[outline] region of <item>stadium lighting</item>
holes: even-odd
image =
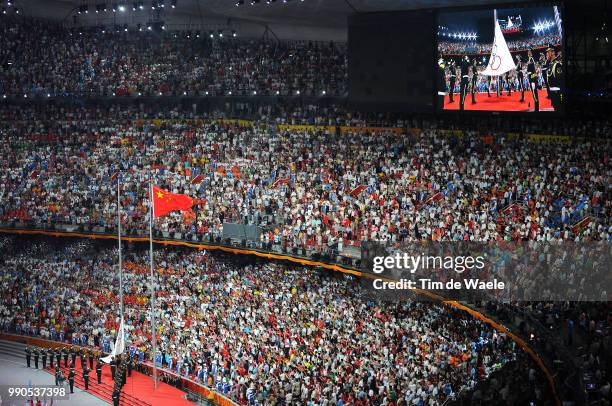
[[[5,100],[7,98],[6,94],[4,94],[3,97]]]
[[[222,30],[218,30],[218,35],[219,37],[223,37],[223,33]]]
[[[144,9],[144,5],[142,1],[139,3],[139,9],[142,10]]]
[[[27,98],[28,97],[27,94],[24,94],[24,98]]]
[[[17,14],[21,13],[20,12],[19,8],[15,8],[15,13]]]
[[[205,91],[205,95],[207,95],[208,97],[209,93],[208,91],[207,91]]]
[[[235,4],[236,7],[238,7],[244,4],[244,0],[238,0]]]
[[[173,9],[176,8],[177,0],[172,0],[171,2],[171,6]]]
[[[326,95],[326,91],[324,89],[322,92],[322,95]]]
[[[255,91],[253,91],[253,95],[256,95],[258,93]]]
[[[133,3],[132,10],[135,11],[136,11],[138,7],[137,3]]]
[[[232,92],[230,91],[227,93],[230,95],[232,95]]]
[[[280,93],[278,89],[276,92],[276,95],[279,95]]]
[[[183,95],[187,95],[187,92],[185,91],[184,90]]]
[[[152,26],[148,25],[150,26],[147,26],[147,30],[152,30]]]
[[[112,94],[112,96],[115,96],[116,95],[114,91]]]
[[[165,25],[162,25],[161,28],[163,30],[167,29],[166,28]]]
[[[300,95],[300,91],[298,89],[296,92],[297,95]]]
[[[121,5],[119,7],[119,11],[121,12],[125,12],[125,6]]]
[[[138,96],[141,96],[141,92],[140,93],[139,91]]]

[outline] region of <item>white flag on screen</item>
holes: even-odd
[[[109,355],[106,357],[101,358],[101,361],[105,363],[109,363],[115,356],[123,353],[125,349],[125,343],[124,322],[122,317],[120,325],[114,347]]]
[[[495,32],[494,41],[487,66],[481,75],[492,76],[498,76],[516,68],[515,64],[504,37],[497,19],[495,19]]]

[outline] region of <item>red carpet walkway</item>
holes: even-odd
[[[134,398],[139,400],[152,406],[192,406],[195,404],[183,398],[186,393],[170,385],[158,381],[157,389],[155,391],[152,377],[143,374],[132,370],[132,376],[128,377],[122,393],[129,395],[121,397],[121,404],[130,405],[135,405],[141,402],[135,402]],[[102,385],[98,385],[95,370],[90,371],[89,390],[92,394],[103,399],[111,403],[110,397],[106,396],[105,392],[112,392],[113,382],[109,365],[103,363],[102,376]],[[77,358],[75,364],[75,387],[84,388],[80,363],[80,359]],[[67,378],[68,368],[64,368],[63,359],[62,360],[62,370]],[[53,373],[47,365],[47,371]]]
[[[476,93],[476,104],[471,104],[471,93],[466,97],[464,109],[467,111],[507,111],[530,112],[534,112],[534,105],[532,96],[530,91],[525,91],[525,101],[521,103],[520,100],[521,96],[521,92],[515,92],[513,91],[509,97],[505,91],[499,98],[495,92],[491,92],[491,97],[488,97],[487,93]],[[539,89],[540,111],[554,111],[550,99],[546,99],[547,93],[546,89]],[[459,94],[454,93],[454,103],[449,103],[449,95],[445,96],[444,105],[445,110],[459,110]]]

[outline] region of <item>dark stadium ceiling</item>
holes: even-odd
[[[501,2],[489,0],[302,0],[289,0],[285,2],[281,0],[276,0],[270,4],[266,4],[266,0],[256,0],[257,4],[251,5],[251,0],[244,0],[242,5],[236,6],[237,0],[176,0],[176,8],[172,10],[167,9],[172,0],[166,0],[166,21],[170,22],[177,17],[183,17],[188,16],[193,19],[212,19],[229,18],[239,21],[248,21],[266,24],[290,24],[328,27],[333,28],[345,27],[347,16],[356,12],[367,12],[386,11],[473,5],[489,5]],[[39,5],[48,7],[54,4],[67,9],[87,2],[76,0],[38,0]],[[88,1],[91,6],[105,1]],[[145,7],[150,7],[151,0],[144,0]],[[125,1],[130,12],[132,0]],[[121,0],[113,0],[106,3],[117,3],[121,4]]]

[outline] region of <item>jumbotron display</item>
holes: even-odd
[[[552,4],[548,6],[487,9],[464,11],[442,11],[438,13],[437,48],[437,108],[445,110],[479,111],[538,112],[562,112],[564,101],[564,76],[562,8],[558,5]]]

